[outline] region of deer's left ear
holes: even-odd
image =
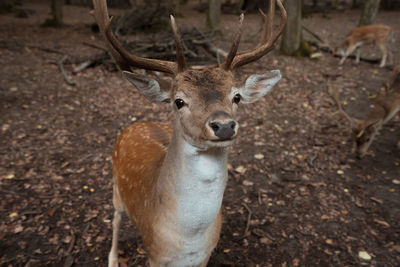
[[[242,98],[242,102],[246,104],[251,103],[256,101],[267,94],[274,85],[281,79],[281,75],[279,70],[273,70],[263,74],[256,74],[249,76],[246,80],[245,84],[239,90],[240,94]]]

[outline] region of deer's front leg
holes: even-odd
[[[385,66],[387,55],[387,50],[385,45],[380,43],[381,44],[378,44],[379,47],[382,52],[382,60],[381,58],[380,66],[381,68]]]
[[[356,52],[356,64],[359,64],[360,60],[360,49],[361,48],[357,47]]]
[[[354,44],[353,46],[349,46],[349,47],[345,49],[344,53],[343,53],[341,61],[340,60],[339,64],[342,65],[347,57],[348,56],[356,49],[356,47]]]
[[[118,190],[114,184],[113,191],[113,203],[115,211],[114,210],[114,215],[112,223],[112,232],[113,230],[112,239],[112,246],[109,255],[108,261],[108,266],[111,267],[118,267],[118,238],[121,220],[122,216],[123,208],[118,192]]]
[[[109,255],[109,261],[108,266],[111,267],[118,267],[118,237],[121,219],[121,212],[117,211],[115,211],[114,214],[114,216],[112,224],[113,229],[112,242],[112,246]]]

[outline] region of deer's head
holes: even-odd
[[[355,121],[353,118],[352,127],[353,137],[355,141],[356,145],[356,153],[358,158],[362,158],[365,155],[369,148],[376,135],[382,124],[382,122],[380,121],[372,121],[374,122],[366,121]]]
[[[109,17],[105,1],[99,0],[95,2],[95,16],[100,29],[117,63],[123,71],[124,76],[149,100],[157,103],[165,102],[170,103],[176,113],[175,128],[183,135],[182,137],[193,145],[199,147],[218,147],[230,145],[237,134],[239,125],[235,118],[235,114],[239,105],[255,102],[266,94],[282,78],[278,69],[261,74],[255,74],[248,77],[242,86],[237,86],[234,81],[233,70],[238,67],[258,59],[273,49],[275,42],[283,31],[286,19],[286,13],[280,0],[276,0],[281,12],[281,24],[278,32],[273,35],[272,29],[273,15],[274,8],[270,8],[270,12],[268,18],[263,12],[264,28],[260,43],[255,49],[243,52],[237,53],[240,40],[243,15],[240,15],[239,30],[233,42],[230,50],[224,62],[217,66],[197,68],[193,69],[187,66],[184,55],[183,44],[174,19],[171,15],[171,24],[176,44],[177,62],[172,62],[138,57],[125,50],[117,40],[111,30]],[[172,79],[170,83],[161,82],[154,78],[131,72],[131,67],[135,67],[172,74]],[[274,1],[270,1],[271,7],[275,5]]]
[[[336,88],[332,84],[330,80],[328,80],[328,92],[334,99],[339,110],[350,123],[351,128],[352,132],[352,136],[356,146],[356,154],[358,158],[362,158],[366,153],[380,128],[383,122],[383,118],[373,116],[369,116],[376,113],[378,109],[383,109],[380,105],[376,103],[374,110],[372,110],[365,120],[359,120],[350,116],[350,115],[345,112],[340,102],[339,94]]]

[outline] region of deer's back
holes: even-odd
[[[368,43],[377,41],[382,40],[386,41],[389,37],[392,30],[391,27],[385,25],[379,24],[375,24],[377,25],[370,25],[358,27],[353,30],[348,36],[347,39],[351,41],[352,40],[356,40],[359,42]]]

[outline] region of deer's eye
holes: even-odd
[[[185,105],[185,102],[181,99],[177,99],[175,100],[175,104],[179,110],[180,109]]]
[[[239,94],[235,94],[235,96],[233,98],[233,102],[237,104],[239,103],[241,99],[241,95]]]

